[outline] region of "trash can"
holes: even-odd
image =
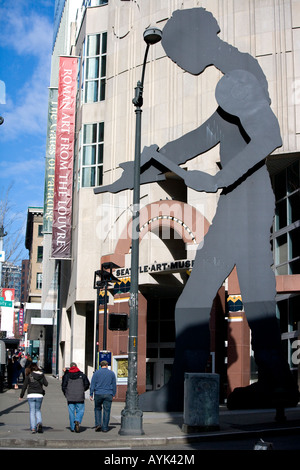
[[[211,431],[219,429],[219,374],[201,373],[185,373],[184,388],[184,410],[182,432],[189,433],[203,431]]]

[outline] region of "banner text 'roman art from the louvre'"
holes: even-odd
[[[58,95],[55,164],[55,180],[54,189],[53,212],[52,237],[52,257],[56,259],[67,259],[71,257],[71,229],[72,207],[73,164],[73,159],[75,128],[75,117],[77,74],[77,58],[71,57],[60,57]]]

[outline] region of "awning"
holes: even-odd
[[[39,340],[40,338],[41,329],[44,327],[49,326],[53,326],[53,318],[41,317],[32,317],[30,323],[28,327],[27,338],[29,340]]]

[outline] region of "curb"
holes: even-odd
[[[136,447],[146,449],[152,446],[164,446],[184,444],[190,444],[194,442],[205,442],[219,440],[244,439],[251,438],[261,438],[267,435],[269,437],[280,434],[290,435],[293,434],[300,434],[300,426],[292,427],[268,428],[260,430],[244,431],[236,430],[192,434],[180,436],[166,437],[130,437],[122,438],[121,436],[116,439],[73,440],[59,439],[29,439],[7,438],[0,439],[0,448],[29,449],[72,449],[104,449],[108,450],[114,448],[122,449]]]

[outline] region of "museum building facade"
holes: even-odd
[[[56,156],[58,145],[59,96],[63,57],[75,62],[72,163],[70,244],[68,253],[53,252],[55,217],[55,199],[52,184],[45,184],[43,277],[42,310],[53,315],[53,373],[59,375],[73,360],[90,378],[102,355],[108,356],[117,378],[117,400],[124,401],[127,386],[128,333],[131,268],[131,254],[132,190],[125,190],[118,193],[95,194],[94,188],[115,182],[122,174],[121,163],[133,160],[135,140],[135,115],[132,100],[137,82],[140,78],[146,44],[143,40],[143,32],[150,25],[162,29],[175,10],[202,7],[212,12],[220,27],[220,37],[243,52],[248,52],[257,59],[268,81],[272,109],[279,121],[283,145],[266,159],[276,198],[276,211],[269,238],[273,248],[277,293],[277,313],[281,328],[283,346],[293,372],[298,376],[297,347],[299,338],[300,306],[299,200],[300,78],[300,4],[291,0],[256,2],[249,1],[235,2],[220,0],[200,1],[196,0],[84,1],[56,1],[56,16],[49,101],[49,118],[55,116],[51,122],[56,131]],[[141,185],[140,206],[138,329],[138,393],[159,389],[169,380],[174,359],[175,341],[175,305],[191,273],[197,250],[201,249],[217,208],[219,193],[201,193],[188,188],[178,176],[169,171],[164,181]],[[146,68],[142,122],[142,148],[155,143],[159,147],[200,126],[216,109],[215,88],[221,76],[220,71],[209,66],[201,76],[191,76],[169,60],[160,43],[150,47]],[[247,385],[257,378],[251,348],[251,334],[248,325],[235,268],[216,293],[210,317],[211,355],[206,370],[220,374],[222,400],[234,387]],[[182,168],[216,174],[220,167],[219,150],[217,146],[206,155],[187,162]],[[47,142],[48,163],[53,156],[53,141],[49,130]],[[46,169],[46,182],[55,177],[51,163]]]

